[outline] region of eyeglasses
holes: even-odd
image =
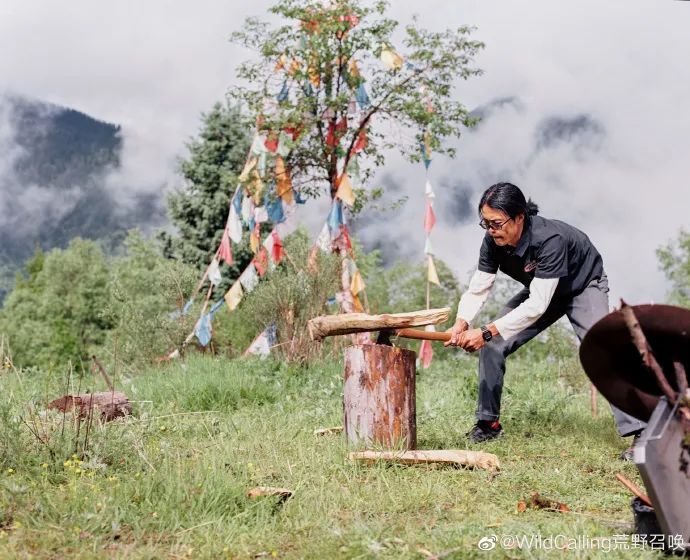
[[[501,230],[504,225],[509,221],[514,218],[509,218],[502,222],[495,220],[491,221],[489,220],[483,219],[479,222],[479,226],[484,229],[487,230],[491,229],[496,231]]]

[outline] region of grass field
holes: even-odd
[[[117,382],[135,403],[133,416],[90,429],[87,441],[83,424],[78,435],[69,416],[43,412],[45,403],[71,389],[104,389],[94,378],[68,379],[66,374],[7,370],[0,378],[2,394],[0,436],[0,557],[5,558],[435,558],[597,558],[656,557],[657,551],[578,549],[570,552],[496,547],[492,552],[478,549],[479,539],[493,535],[564,535],[569,538],[626,536],[632,530],[631,497],[613,477],[619,471],[639,483],[635,467],[616,460],[626,443],[617,436],[608,407],[600,399],[598,420],[590,417],[588,384],[575,359],[559,360],[518,353],[510,359],[503,405],[505,437],[484,447],[502,460],[502,474],[492,478],[487,472],[444,468],[385,466],[366,467],[348,463],[342,436],[314,437],[314,429],[342,424],[342,363],[330,362],[301,368],[270,361],[226,359],[197,356]],[[436,362],[417,377],[417,417],[419,448],[469,448],[463,436],[473,422],[476,391],[476,360],[471,356]],[[570,514],[531,509],[519,514],[516,505],[533,491],[569,505]],[[287,487],[296,493],[283,504],[275,498],[249,499],[246,490],[259,485]]]

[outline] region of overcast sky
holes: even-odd
[[[471,23],[479,28],[474,36],[487,44],[477,61],[485,76],[460,83],[456,94],[470,109],[489,105],[493,99],[510,98],[510,102],[495,105],[479,129],[463,137],[459,144],[458,160],[434,159],[428,176],[436,188],[438,223],[433,235],[435,250],[464,280],[475,264],[482,233],[466,210],[475,206],[482,190],[495,180],[511,180],[542,206],[542,215],[565,220],[587,232],[602,252],[612,287],[612,301],[621,296],[635,303],[663,300],[667,286],[657,266],[654,249],[673,237],[681,226],[690,227],[690,82],[690,3],[670,0],[582,0],[575,2],[496,0],[415,1],[395,0],[390,14],[404,24],[417,12],[422,26],[437,29]],[[198,130],[200,113],[222,98],[233,80],[235,66],[250,55],[229,43],[228,36],[249,15],[265,16],[269,1],[159,0],[106,2],[89,0],[1,0],[0,13],[0,89],[71,107],[123,126],[126,147],[123,173],[115,183],[125,191],[128,185],[152,189],[179,181],[174,174],[174,158],[184,153],[184,142]],[[424,187],[423,165],[411,166],[392,159],[380,179],[411,197],[396,219],[357,224],[369,242],[376,236],[396,254],[421,259],[423,246],[421,201]]]

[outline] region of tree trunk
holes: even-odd
[[[344,416],[345,432],[349,443],[356,446],[375,446],[390,449],[412,450],[416,448],[415,352],[391,346],[373,344],[350,346],[345,351]]]

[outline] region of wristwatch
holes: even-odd
[[[491,340],[493,335],[492,334],[490,330],[485,326],[481,326],[480,329],[481,330],[483,339],[487,342]]]

